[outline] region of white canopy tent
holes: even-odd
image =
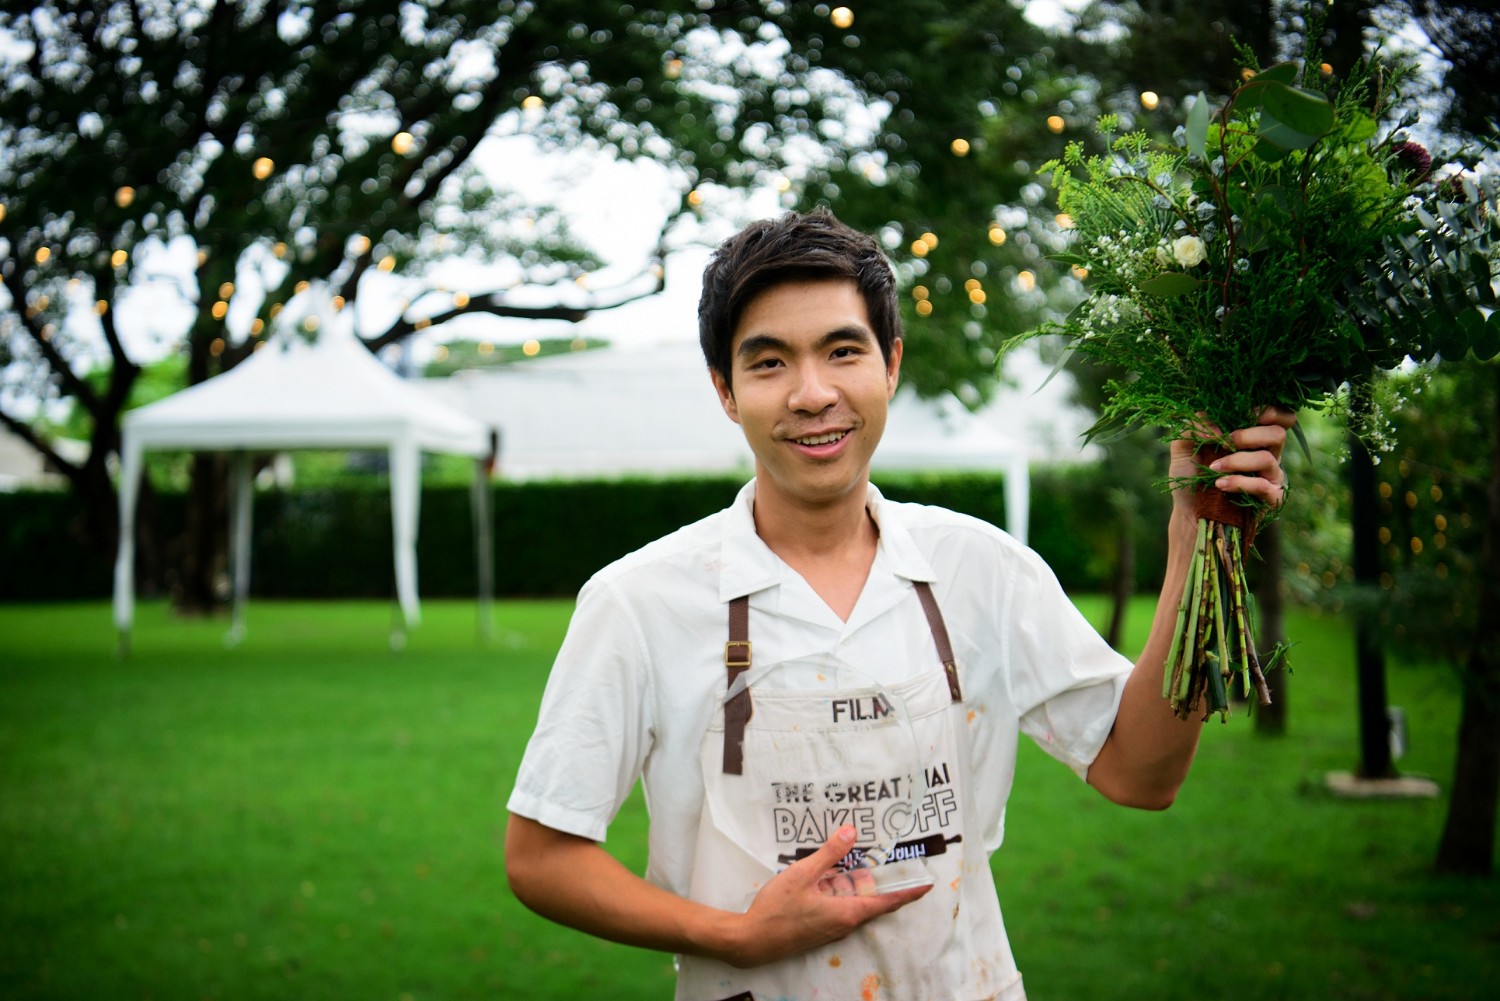
[[[234,592],[232,640],[242,637],[250,571],[251,487],[250,454],[311,449],[375,449],[388,451],[396,591],[405,626],[418,623],[416,547],[420,496],[420,454],[425,451],[466,455],[476,458],[474,499],[482,630],[488,622],[487,606],[493,588],[486,475],[496,438],[485,424],[434,399],[393,374],[356,339],[349,325],[325,316],[317,341],[309,343],[296,336],[277,336],[232,370],[125,415],[122,426],[122,466],[119,492],[120,538],[115,570],[114,619],[124,645],[133,623],[135,517],[144,453],[155,448],[229,452],[232,456],[231,553]]]
[[[651,346],[617,347],[551,356],[497,368],[463,371],[449,378],[417,380],[418,384],[439,399],[501,430],[500,472],[508,478],[616,476],[630,474],[753,472],[753,457],[738,427],[723,414],[696,341]],[[1028,455],[1016,442],[963,407],[952,395],[927,401],[902,388],[894,399],[883,438],[871,462],[875,474],[885,471],[935,470],[1004,472],[1007,532],[1025,542],[1029,519]]]

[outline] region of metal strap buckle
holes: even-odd
[[[730,640],[725,643],[725,662],[726,668],[738,668],[745,669],[750,667],[752,642],[746,640]],[[742,659],[736,659],[730,650],[735,647],[743,647]]]

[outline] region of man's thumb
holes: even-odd
[[[820,873],[831,869],[847,856],[855,841],[855,828],[846,824],[834,831],[820,848],[809,857]]]

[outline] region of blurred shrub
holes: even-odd
[[[600,567],[656,538],[727,506],[743,483],[739,477],[500,483],[492,485],[497,596],[570,596]],[[394,593],[389,496],[383,484],[353,485],[263,491],[256,494],[252,562],[252,591],[260,597],[389,597]],[[74,528],[80,513],[69,495],[56,493],[0,494],[0,600],[98,599],[109,595],[113,571],[108,559],[86,552]],[[1116,526],[1109,498],[1111,482],[1102,466],[1071,466],[1033,470],[1029,540],[1070,591],[1106,589],[1116,553]],[[472,596],[476,587],[470,488],[443,485],[423,490],[418,552],[420,592],[427,597]],[[1004,526],[1003,479],[987,474],[916,474],[876,477],[890,499],[941,505]],[[1165,497],[1155,494],[1145,502],[1160,506],[1160,518],[1143,518],[1138,587],[1158,588],[1167,505]],[[155,527],[168,539],[180,531],[186,514],[182,495],[160,492]]]

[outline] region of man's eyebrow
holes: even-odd
[[[875,339],[871,330],[859,324],[849,324],[830,331],[822,336],[814,346],[820,349],[826,348],[842,342],[874,343]],[[788,342],[772,334],[754,334],[745,337],[736,350],[737,356],[744,357],[762,350],[785,350],[789,348]]]

